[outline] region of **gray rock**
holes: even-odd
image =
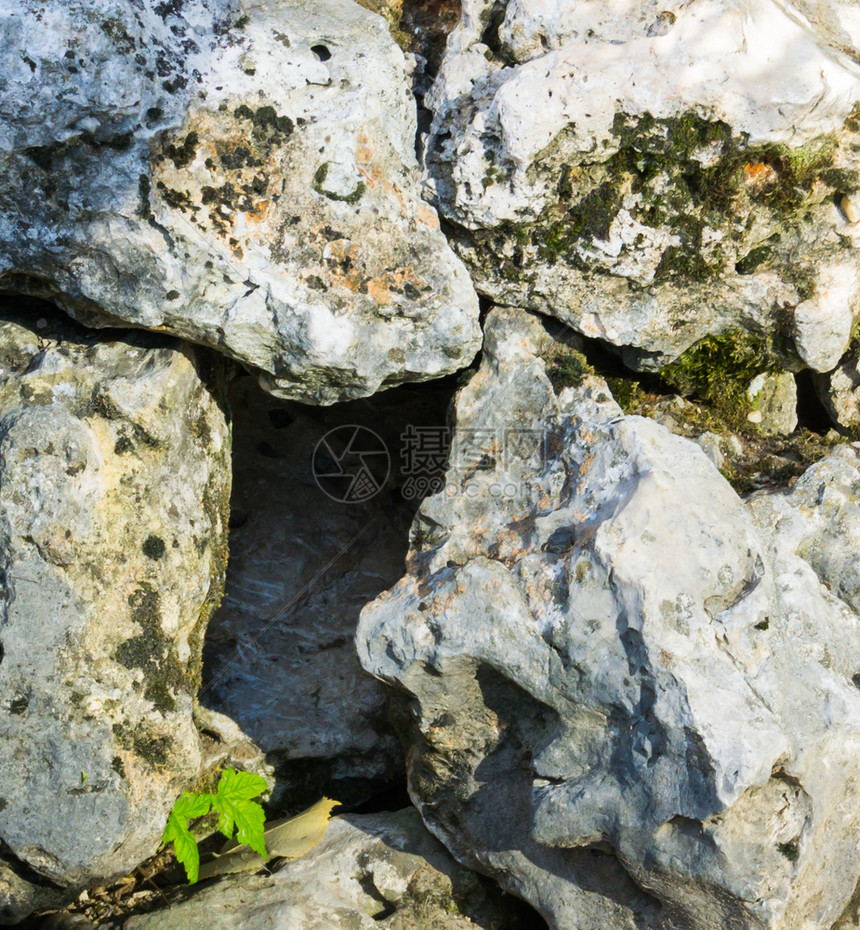
[[[834,424],[855,432],[860,429],[860,366],[860,359],[855,356],[849,358],[828,374],[817,375],[815,379],[816,390]]]
[[[754,424],[760,433],[767,436],[787,435],[793,432],[798,425],[797,408],[797,386],[794,376],[788,372],[763,372],[754,378],[747,391],[750,409],[747,419]]]
[[[0,27],[4,46],[17,51],[5,60],[0,100],[0,288],[46,295],[90,325],[125,323],[169,332],[216,348],[260,370],[262,383],[273,393],[317,404],[371,394],[382,386],[436,377],[467,365],[480,344],[477,299],[466,271],[446,243],[434,211],[419,199],[414,148],[416,117],[406,66],[382,19],[347,0],[242,5],[234,0],[189,0],[140,6],[109,0],[80,5],[67,0],[1,0]]]
[[[425,500],[413,524],[406,576],[363,611],[356,642],[363,665],[391,686],[409,747],[409,790],[429,827],[461,861],[485,871],[533,904],[555,928],[829,928],[852,896],[860,871],[854,851],[860,838],[860,693],[854,682],[860,662],[860,621],[850,606],[851,564],[819,552],[835,550],[834,531],[853,510],[856,452],[825,465],[823,475],[846,475],[835,495],[844,510],[819,519],[800,544],[769,511],[804,511],[824,477],[799,483],[796,495],[757,498],[747,509],[701,449],[650,420],[623,415],[601,380],[588,374],[556,394],[546,374],[546,356],[555,350],[541,322],[512,309],[489,315],[482,367],[457,399],[457,425],[445,490]]]
[[[499,303],[526,307],[558,317],[586,335],[624,347],[627,363],[652,370],[668,362],[704,335],[740,326],[760,332],[792,333],[803,363],[819,371],[831,370],[845,349],[858,308],[857,208],[858,172],[856,107],[860,93],[855,61],[856,17],[848,3],[803,3],[806,19],[794,8],[764,0],[653,0],[632,4],[609,0],[567,3],[556,0],[467,0],[426,105],[435,112],[425,160],[428,194],[451,225],[449,238],[468,265],[479,290]]]
[[[323,841],[302,858],[289,862],[268,874],[231,876],[201,890],[190,899],[164,910],[127,919],[123,930],[187,930],[280,927],[308,930],[459,930],[490,926],[503,930],[535,930],[541,924],[535,917],[528,925],[519,919],[520,909],[504,903],[486,882],[456,864],[424,827],[414,808],[397,812],[363,816],[349,815],[333,818]]]
[[[200,677],[202,638],[208,617],[221,596],[225,568],[230,436],[223,408],[221,362],[213,368],[200,351],[161,336],[95,335],[50,315],[31,326],[33,308],[16,315],[7,304],[0,323],[0,563],[3,597],[0,607],[0,859],[0,922],[18,919],[45,897],[25,889],[38,875],[69,891],[127,872],[156,850],[172,802],[198,775],[200,752],[192,712]]]

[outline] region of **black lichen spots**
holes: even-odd
[[[183,168],[188,166],[193,160],[199,140],[198,132],[192,131],[187,134],[183,143],[179,146],[168,144],[165,148],[165,155],[172,160],[176,168]]]
[[[329,163],[327,162],[319,166],[314,174],[313,185],[314,191],[335,202],[344,202],[350,205],[357,204],[366,191],[366,185],[360,180],[354,189],[348,194],[342,194],[326,189],[324,185],[328,175],[329,167]]]
[[[188,210],[192,211],[196,209],[188,193],[167,187],[162,181],[158,181],[156,185],[158,191],[161,197],[167,205],[184,213]]]
[[[291,134],[294,128],[294,123],[289,117],[277,114],[276,110],[270,105],[265,105],[253,110],[246,104],[242,104],[235,109],[233,114],[235,118],[249,121],[253,124],[255,136],[269,139],[272,144],[282,144],[285,138]]]
[[[154,11],[165,21],[170,15],[180,15],[184,4],[184,0],[162,0],[164,1],[155,6]]]
[[[166,548],[164,541],[159,537],[151,533],[144,542],[142,546],[143,553],[151,560],[158,560],[162,558],[165,552]]]
[[[215,146],[220,164],[225,170],[239,170],[245,167],[259,167],[263,164],[262,160],[255,156],[250,146],[245,144],[230,144],[220,141],[216,141]],[[213,160],[208,158],[206,167],[212,170],[215,166]]]
[[[780,843],[777,846],[779,851],[789,862],[793,863],[797,862],[799,855],[799,844],[795,841],[790,842]]]
[[[112,758],[111,766],[115,773],[121,778],[126,778],[126,772],[124,763],[121,757],[117,755]]]
[[[128,599],[132,619],[141,629],[141,633],[119,644],[114,653],[115,661],[129,670],[137,668],[143,672],[144,695],[163,715],[176,709],[175,693],[184,689],[189,689],[191,684],[187,671],[175,656],[170,639],[164,633],[161,627],[160,610],[160,599],[157,591],[147,585],[141,585]]]
[[[136,49],[136,41],[130,36],[121,20],[115,17],[106,19],[100,24],[101,30],[114,42],[118,50],[125,55],[130,55]]]
[[[137,211],[137,215],[148,221],[154,221],[154,214],[151,208],[150,200],[151,188],[151,183],[149,177],[144,174],[140,174],[138,181],[138,193],[140,202]]]

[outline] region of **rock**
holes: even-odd
[[[803,558],[812,568],[824,586],[856,613],[860,613],[860,567],[857,562],[857,544],[860,539],[860,443],[840,445],[829,455],[806,470],[787,495],[756,495],[750,504],[759,522],[773,525],[775,534],[783,545]],[[853,679],[860,680],[855,673]]]
[[[556,316],[584,334],[623,347],[625,362],[641,369],[658,369],[705,335],[743,326],[759,333],[793,331],[799,354],[810,367],[828,371],[844,350],[858,306],[857,231],[839,202],[857,199],[860,86],[855,64],[856,16],[852,5],[832,2],[786,6],[765,0],[697,0],[627,4],[609,0],[568,4],[538,0],[467,0],[426,105],[435,112],[425,160],[428,194],[450,225],[449,239],[470,269],[479,291],[499,303],[526,307]]]
[[[848,430],[860,430],[860,366],[860,358],[853,356],[827,375],[818,375],[815,380],[816,390],[832,421],[836,424]]]
[[[0,909],[0,923],[14,922],[34,908],[93,883],[126,873],[156,850],[173,800],[198,777],[200,753],[192,712],[199,681],[203,630],[221,595],[225,568],[230,436],[223,408],[221,362],[212,367],[205,353],[162,336],[87,332],[53,314],[37,332],[34,308],[6,301],[0,317],[0,562],[4,595],[0,607]],[[41,876],[48,891],[33,884]]]
[[[0,288],[48,296],[89,325],[125,323],[169,332],[212,347],[259,369],[262,383],[275,394],[320,404],[371,394],[383,386],[441,376],[467,365],[480,344],[477,298],[462,263],[450,251],[433,210],[419,199],[414,148],[416,116],[404,59],[381,18],[346,0],[253,4],[192,0],[136,8],[113,0],[98,0],[84,8],[70,0],[1,0],[0,25],[6,46],[21,50],[6,61],[0,107]]]
[[[488,882],[458,866],[423,826],[416,811],[409,809],[393,813],[334,817],[324,840],[304,857],[284,864],[270,874],[230,877],[200,890],[190,899],[164,910],[127,919],[123,930],[189,930],[203,926],[213,929],[242,927],[300,927],[304,930],[426,930],[461,930],[492,926],[502,930],[536,930],[541,921],[532,914],[530,923],[523,922],[518,902],[505,902]]]
[[[362,669],[355,653],[354,636],[360,609],[401,577],[410,524],[418,500],[394,502],[407,477],[401,474],[401,437],[408,428],[443,424],[453,387],[443,385],[404,386],[373,398],[322,409],[267,398],[249,377],[235,381],[229,401],[235,417],[233,520],[225,599],[208,627],[202,702],[232,717],[265,752],[280,776],[276,793],[301,791],[297,804],[311,803],[322,790],[343,801],[361,801],[403,773],[402,750],[388,723],[385,696],[380,684]],[[338,499],[339,485],[316,483],[314,465],[325,465],[324,449],[352,436],[356,428],[365,444],[378,441],[383,460],[377,492],[355,502]]]
[[[853,505],[856,453],[834,498],[840,503],[804,536],[785,532],[770,512],[804,510],[822,482],[812,478],[795,494],[756,497],[747,508],[698,446],[648,419],[623,415],[602,381],[591,374],[556,394],[546,374],[549,336],[540,321],[517,310],[495,310],[487,319],[483,365],[457,398],[455,432],[445,490],[425,500],[414,521],[405,578],[363,610],[356,641],[363,666],[389,684],[408,751],[410,792],[426,823],[460,861],[486,872],[534,905],[553,928],[588,927],[675,930],[829,928],[843,910],[858,881],[860,722],[860,620],[849,604],[849,563],[816,553]],[[843,474],[831,463],[823,474]]]
[[[787,372],[763,372],[755,377],[751,383],[747,392],[750,408],[747,419],[754,424],[763,435],[787,435],[793,432],[797,426],[797,386],[794,376]]]

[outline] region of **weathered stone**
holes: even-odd
[[[416,811],[411,809],[374,815],[349,815],[333,818],[324,840],[302,858],[289,862],[271,874],[232,876],[203,889],[191,899],[164,910],[128,919],[123,930],[189,930],[193,928],[286,927],[307,930],[461,930],[490,926],[503,930],[537,930],[541,922],[532,914],[526,924],[519,902],[506,902],[489,883],[459,866],[423,826]]]
[[[764,435],[787,435],[794,431],[798,424],[797,409],[797,386],[794,376],[787,372],[765,372],[756,376],[751,383],[747,392],[750,408],[747,418]]]
[[[14,311],[7,300],[0,318],[0,564],[3,592],[0,621],[0,922],[14,921],[45,900],[40,892],[25,893],[13,873],[31,885],[37,875],[50,881],[49,901],[58,887],[70,890],[127,872],[156,850],[172,802],[198,775],[200,752],[192,712],[200,677],[200,656],[205,623],[221,595],[225,567],[230,435],[221,402],[220,359],[213,370],[201,351],[161,336],[94,334],[48,313],[33,326],[39,307]]]
[[[844,351],[859,304],[857,230],[838,202],[860,190],[857,110],[860,88],[856,65],[857,20],[850,5],[830,2],[787,6],[764,0],[706,0],[629,3],[607,0],[572,3],[538,0],[467,0],[427,104],[435,114],[426,154],[426,181],[431,197],[450,224],[448,236],[469,267],[479,290],[499,302],[553,314],[584,334],[625,348],[625,360],[639,368],[658,368],[704,336],[738,326],[792,337],[805,364],[828,371]]]
[[[195,0],[142,7],[106,0],[80,5],[67,0],[2,0],[0,24],[7,56],[0,101],[0,288],[46,294],[89,324],[127,323],[167,331],[213,347],[260,369],[262,382],[271,392],[317,404],[370,394],[382,386],[436,377],[467,365],[479,345],[477,298],[464,268],[447,245],[434,210],[419,200],[414,148],[416,116],[404,59],[381,18],[346,0],[252,4]]]
[[[601,380],[587,374],[568,387],[554,391],[544,358],[557,349],[538,320],[513,309],[488,316],[482,367],[460,394],[446,490],[425,500],[413,525],[406,577],[363,611],[356,642],[364,667],[391,684],[408,747],[410,791],[426,822],[460,860],[487,872],[532,903],[556,927],[786,930],[831,927],[853,893],[860,871],[854,851],[860,837],[860,693],[854,683],[860,663],[860,622],[851,605],[851,559],[836,559],[835,527],[853,527],[857,450],[840,453],[786,497],[757,495],[747,508],[698,447],[648,419],[623,415]],[[820,504],[822,482],[839,478],[831,510]],[[803,532],[782,529],[795,511]]]
[[[202,703],[229,714],[266,753],[279,775],[276,797],[284,790],[308,789],[307,804],[322,790],[344,801],[362,799],[403,772],[402,750],[388,723],[385,696],[379,683],[362,669],[355,653],[354,636],[361,608],[401,577],[406,552],[409,526],[418,502],[397,495],[408,477],[402,474],[401,438],[408,427],[441,426],[454,388],[444,384],[401,387],[372,398],[320,409],[266,397],[249,377],[235,382],[230,400],[235,419],[233,521],[225,598],[208,628]],[[378,438],[384,461],[375,478],[381,483],[362,500],[346,501],[336,495],[349,486],[316,482],[313,470],[328,471],[327,442],[335,454],[357,429],[362,451]]]
[[[860,359],[853,356],[830,373],[816,376],[815,385],[818,394],[833,422],[846,429],[857,431],[860,427],[860,366]]]

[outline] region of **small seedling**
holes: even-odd
[[[264,836],[265,813],[261,805],[253,800],[268,788],[265,778],[254,773],[238,772],[230,768],[222,772],[215,794],[185,791],[176,801],[169,816],[162,840],[165,845],[173,841],[177,860],[184,866],[189,884],[197,883],[199,875],[200,858],[196,839],[188,828],[189,820],[201,817],[213,810],[218,812],[218,828],[227,839],[233,839],[234,827],[237,831],[236,842],[248,846],[263,858],[267,858]]]

